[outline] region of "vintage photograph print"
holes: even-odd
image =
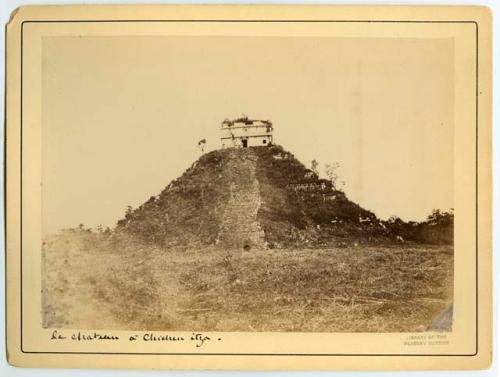
[[[156,6],[92,7],[32,7],[17,9],[7,27],[7,312],[9,361],[15,365],[168,368],[308,369],[480,368],[489,365],[491,344],[491,18],[486,7],[430,7]]]
[[[453,314],[453,106],[453,40],[303,37],[127,36],[123,37],[47,37],[43,42],[43,158],[42,162],[43,226],[43,324],[48,327],[160,330],[352,332],[407,332],[451,329]]]

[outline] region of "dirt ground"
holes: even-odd
[[[425,331],[435,317],[452,303],[453,269],[453,248],[449,246],[426,246],[415,244],[364,246],[353,245],[335,249],[221,251],[213,249],[162,250],[127,246],[111,241],[105,235],[74,231],[48,237],[43,246],[43,319],[45,327],[56,327],[88,329],[211,331],[292,331],[315,332],[406,332]]]

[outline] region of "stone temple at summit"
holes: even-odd
[[[273,128],[272,122],[268,120],[254,120],[250,119],[246,116],[244,116],[231,120],[225,119],[221,125],[221,144],[222,148],[245,148],[253,146],[264,146],[272,144],[273,140],[272,132]]]

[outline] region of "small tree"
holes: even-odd
[[[315,159],[314,158],[311,162],[311,170],[317,175],[319,175],[318,168],[319,164],[317,160]]]
[[[445,211],[434,209],[424,222],[420,223],[418,236],[417,240],[421,242],[437,244],[453,244],[454,238],[454,210]]]
[[[126,210],[125,217],[126,219],[130,218],[133,212],[133,210],[132,206],[128,205]]]
[[[454,211],[452,208],[449,212],[438,210],[440,209],[434,209],[431,214],[427,217],[427,221],[430,225],[439,226],[448,226],[452,224],[453,224],[454,216]]]
[[[200,152],[204,153],[204,149],[206,144],[206,139],[204,138],[202,139],[198,142],[198,148],[202,151]]]
[[[345,185],[344,181],[339,182],[338,167],[339,169],[340,165],[338,162],[334,162],[334,163],[325,165],[325,174],[332,184],[332,188],[337,191],[338,190]]]

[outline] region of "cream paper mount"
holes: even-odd
[[[14,366],[51,367],[215,369],[487,369],[491,361],[491,14],[484,7],[205,6],[38,6],[17,8],[7,26],[6,135],[6,166],[7,360]]]

